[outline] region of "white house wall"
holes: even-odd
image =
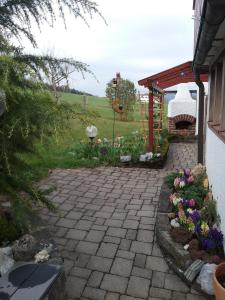
[[[221,141],[213,131],[209,128],[207,128],[206,149],[206,163],[207,171],[209,178],[209,182],[212,186],[212,190],[214,198],[217,202],[217,206],[218,212],[221,218],[221,229],[225,237],[225,143]],[[224,244],[225,247],[225,241]]]

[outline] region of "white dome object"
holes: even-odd
[[[188,89],[186,84],[184,83],[180,84],[179,83],[177,93],[174,99],[169,102],[168,107],[168,117],[172,118],[178,115],[184,114],[186,115],[190,115],[194,117],[196,117],[196,104],[197,104],[196,100],[193,100]]]
[[[95,138],[97,136],[98,132],[97,126],[96,128],[94,125],[90,125],[92,126],[88,126],[86,129],[86,133],[87,137],[91,138]]]

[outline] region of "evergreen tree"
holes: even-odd
[[[26,216],[35,204],[44,204],[51,209],[55,208],[33,184],[32,171],[22,158],[22,153],[29,151],[34,151],[34,143],[38,139],[61,132],[68,124],[69,117],[84,119],[80,110],[61,102],[57,102],[54,96],[47,87],[46,78],[50,83],[53,69],[57,78],[67,78],[69,67],[82,73],[90,72],[87,65],[70,58],[63,58],[59,59],[48,56],[25,55],[22,48],[17,47],[10,42],[13,36],[20,40],[24,34],[35,47],[37,44],[31,30],[31,24],[34,20],[39,26],[47,22],[55,23],[57,12],[66,23],[65,14],[67,10],[76,17],[80,17],[87,23],[86,16],[92,17],[94,13],[99,14],[96,3],[88,0],[0,0],[0,98],[0,218],[6,218],[2,201],[5,195],[9,195],[14,216],[21,228],[26,226]]]

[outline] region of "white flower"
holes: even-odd
[[[180,181],[179,185],[181,189],[182,188],[185,186],[185,182],[184,181]]]

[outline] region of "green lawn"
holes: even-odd
[[[83,140],[88,141],[88,139],[85,134],[85,130],[86,126],[82,125],[78,120],[72,120],[67,132],[56,142],[55,138],[50,139],[48,146],[44,146],[39,143],[36,146],[38,155],[32,155],[30,154],[26,155],[25,159],[30,162],[33,168],[38,169],[41,173],[46,172],[49,168],[64,167],[66,168],[73,167],[73,161],[69,153],[74,144],[78,143]],[[102,138],[112,139],[113,121],[113,111],[110,106],[108,99],[103,97],[95,97],[87,96],[87,110],[92,109],[100,116],[92,120],[92,124],[98,128],[98,138],[104,139]],[[134,121],[124,122],[116,120],[115,127],[115,136],[125,136],[129,135],[134,131],[142,131],[142,125],[140,121],[140,106],[137,102],[135,106]],[[67,93],[63,93],[61,99],[71,104],[77,104],[84,105],[83,96]],[[146,121],[145,126],[147,131],[147,123]],[[118,118],[117,113],[116,116]]]

